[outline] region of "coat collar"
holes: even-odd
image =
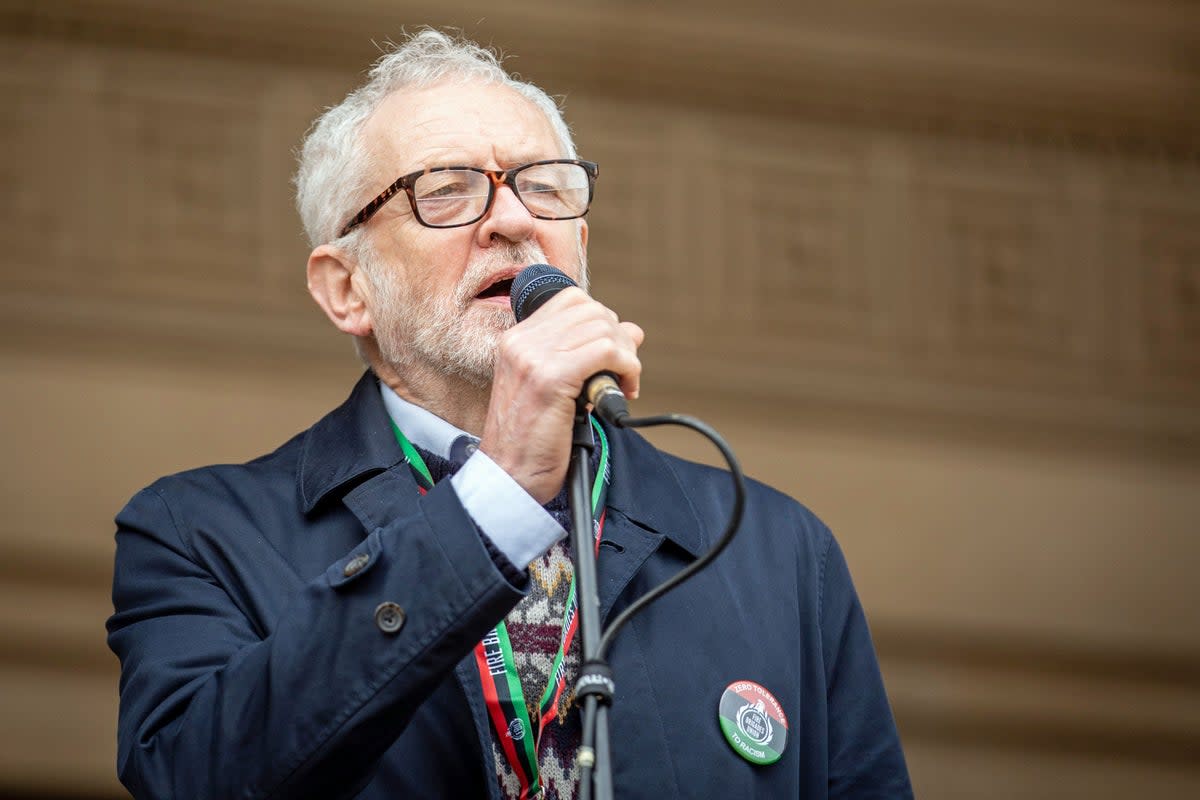
[[[345,402],[314,425],[304,438],[297,473],[298,489],[303,511],[309,514],[329,493],[404,462],[404,455],[396,442],[374,373],[367,371],[360,379]],[[668,458],[633,430],[605,428],[612,451],[612,480],[606,503],[641,527],[666,537],[695,557],[706,550],[716,536],[707,529],[721,520],[702,523]]]
[[[298,492],[304,513],[309,513],[332,491],[356,482],[361,478],[386,470],[406,460],[393,434],[379,390],[376,376],[368,370],[360,379],[345,402],[316,423],[304,438],[297,471]]]
[[[612,475],[607,505],[623,514],[639,526],[664,536],[695,557],[705,552],[716,538],[718,532],[709,530],[714,525],[720,525],[724,520],[703,521],[682,486],[671,459],[631,429],[613,429],[606,425],[605,429],[611,448]]]

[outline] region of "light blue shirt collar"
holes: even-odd
[[[389,416],[395,424],[414,445],[450,461],[452,444],[461,436],[470,435],[431,412],[403,399],[384,383],[380,380],[379,385],[382,398]]]
[[[482,451],[474,451],[473,446],[470,453],[464,452],[463,466],[449,479],[464,508],[482,532],[513,565],[523,570],[566,534],[555,518]],[[451,450],[455,440],[469,435],[440,417],[401,398],[391,389],[380,381],[380,392],[390,418],[414,445],[454,463]]]

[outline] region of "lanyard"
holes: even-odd
[[[559,647],[551,665],[550,678],[536,709],[536,718],[532,718],[522,689],[506,627],[503,620],[476,645],[474,653],[494,734],[520,783],[522,800],[540,795],[541,789],[537,753],[542,731],[555,715],[566,681],[565,658],[578,627],[576,583],[572,574],[564,612]],[[594,417],[589,419],[600,444],[600,460],[591,491],[595,546],[598,553],[604,520],[604,504],[608,486],[609,456],[607,438]],[[413,471],[422,495],[433,486],[432,476],[419,453],[393,422],[393,432]]]

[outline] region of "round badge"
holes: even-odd
[[[781,758],[786,742],[788,730],[787,719],[779,703],[773,695],[762,686],[753,681],[734,681],[724,691],[719,702],[718,717],[723,734],[734,751],[751,763],[765,765],[774,763]]]

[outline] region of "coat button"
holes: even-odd
[[[375,609],[374,617],[377,627],[386,634],[394,634],[402,628],[406,620],[405,612],[398,604],[391,602],[383,602]]]
[[[359,554],[350,560],[345,566],[343,572],[344,576],[349,578],[361,571],[370,561],[370,556],[366,554]]]

